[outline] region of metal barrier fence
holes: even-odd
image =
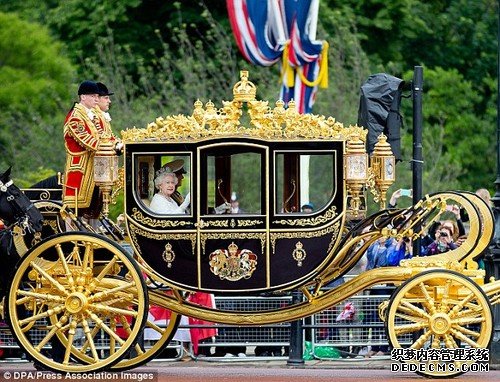
[[[289,323],[283,323],[258,327],[239,327],[218,325],[218,334],[211,346],[288,346],[290,334]],[[282,296],[274,297],[216,297],[215,300],[217,308],[228,311],[240,310],[243,311],[262,311],[279,309],[291,303],[291,296]]]
[[[369,291],[349,298],[339,304],[303,320],[305,333],[304,339],[311,342],[313,348],[328,346],[346,350],[353,355],[361,348],[371,346],[388,344],[383,324],[378,315],[378,308],[381,302],[388,299],[389,295],[385,289],[386,294],[378,295]],[[215,350],[214,355],[222,356],[233,348],[243,348],[247,356],[260,355],[287,355],[287,349],[289,345],[290,323],[283,323],[256,327],[239,327],[215,324],[219,334],[211,341],[199,343],[200,348],[211,348]],[[216,307],[221,310],[261,311],[279,309],[291,303],[291,295],[282,296],[242,297],[215,297]],[[7,326],[0,321],[0,359],[8,357],[21,357],[19,349]],[[175,352],[165,352],[169,358],[179,359],[185,354],[182,345],[173,340],[168,347]],[[104,336],[96,345],[100,349],[105,349],[108,344]],[[149,340],[143,344],[147,347],[152,346]]]

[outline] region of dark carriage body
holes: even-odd
[[[184,289],[216,292],[257,293],[279,289],[288,289],[312,279],[328,264],[340,239],[345,216],[344,151],[345,142],[341,140],[268,140],[245,136],[193,140],[182,142],[144,142],[127,144],[125,158],[126,185],[125,191],[127,226],[131,241],[136,251],[149,266],[168,283]],[[188,215],[163,215],[151,211],[147,205],[154,191],[152,184],[155,172],[167,161],[178,158],[184,160],[187,171],[184,181],[185,190],[191,193],[191,205]],[[308,183],[306,165],[326,179],[329,189],[313,196],[323,201],[312,213],[301,213],[300,208],[305,193],[315,192],[315,184]],[[236,214],[216,214],[213,209],[229,199],[237,186],[244,212]]]

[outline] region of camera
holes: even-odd
[[[412,190],[410,189],[401,189],[401,191],[400,195],[402,196],[411,197],[412,195]]]

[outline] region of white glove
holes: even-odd
[[[188,193],[185,198],[181,205],[180,206],[181,208],[185,210],[189,207],[190,203],[190,193]]]
[[[124,146],[122,142],[120,141],[115,144],[115,150],[117,154],[122,154],[123,152],[123,146]]]
[[[214,208],[216,214],[224,214],[229,213],[230,209],[231,209],[231,205],[228,203],[224,203]]]

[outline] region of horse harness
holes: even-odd
[[[34,205],[32,202],[25,208],[22,204],[17,203],[16,199],[16,195],[14,195],[10,192],[9,191],[9,187],[13,185],[14,183],[12,179],[5,183],[4,184],[1,180],[0,183],[0,192],[3,192],[7,194],[6,200],[11,203],[16,209],[20,216],[22,214],[24,218]]]
[[[14,234],[23,236],[26,234],[26,230],[31,231],[30,225],[28,221],[29,220],[28,213],[35,205],[31,202],[27,206],[19,204],[17,201],[16,195],[12,194],[12,192],[8,188],[14,184],[12,179],[4,183],[0,180],[0,194],[5,192],[6,196],[6,200],[13,206],[17,213],[13,216],[17,217],[17,220],[8,225],[5,225],[4,228],[0,232],[0,240],[5,235],[9,234],[11,236],[11,240],[9,240],[8,249],[9,251],[12,244],[12,237]],[[17,225],[18,229],[17,232],[13,232]]]

